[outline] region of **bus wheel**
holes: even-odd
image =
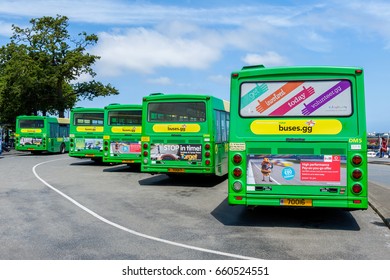
[[[65,145],[63,142],[60,147],[60,153],[63,154],[65,153]]]

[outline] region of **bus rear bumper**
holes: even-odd
[[[229,194],[228,199],[228,203],[231,205],[261,206],[287,207],[320,208],[337,208],[353,210],[356,209],[360,209],[364,210],[368,208],[368,199],[363,197],[353,197],[339,198],[323,196],[279,196],[275,196],[259,197],[255,195],[247,195],[247,197],[241,196],[237,194]],[[289,200],[293,203],[288,204],[285,200]]]

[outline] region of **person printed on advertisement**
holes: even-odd
[[[265,178],[268,177],[270,183],[272,180],[270,176],[271,173],[273,168],[273,164],[269,161],[269,159],[265,157],[262,162],[261,165],[261,172],[263,175],[262,181],[265,181]]]

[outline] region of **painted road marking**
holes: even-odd
[[[151,240],[175,246],[192,250],[224,256],[233,258],[238,259],[257,259],[251,257],[223,252],[215,250],[207,249],[185,244],[172,241],[152,236],[130,229],[111,221],[101,216],[95,212],[84,206],[69,196],[54,187],[48,183],[37,174],[36,169],[38,166],[46,164],[52,162],[60,160],[64,160],[63,158],[59,159],[42,162],[32,167],[32,171],[36,178],[49,188],[56,192],[63,197],[81,209],[103,222],[116,228],[137,236]]]

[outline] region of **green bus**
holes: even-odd
[[[104,116],[105,123],[103,147],[103,162],[118,163],[125,163],[129,165],[140,165],[141,161],[141,142],[142,120],[142,105],[122,104],[110,104],[103,109],[105,109]]]
[[[69,156],[81,158],[90,158],[95,161],[102,161],[103,153],[104,118],[104,108],[88,108],[78,107],[71,110],[70,115],[70,145]]]
[[[261,66],[249,66],[231,74],[231,116],[229,146],[228,200],[230,205],[263,206],[331,207],[350,210],[367,209],[368,200],[367,147],[364,84],[364,77],[362,68],[321,66],[305,67],[282,67],[268,68]]]
[[[197,173],[221,176],[227,173],[228,169],[227,164],[228,148],[229,106],[228,102],[209,95],[183,94],[168,94],[156,93],[143,98],[143,119],[141,144],[142,154],[141,171],[152,174],[163,173],[170,175],[186,173]]]
[[[24,115],[16,117],[15,149],[19,151],[29,151],[33,153],[49,152],[50,153],[64,153],[69,151],[69,119],[65,118],[50,117],[44,116],[29,116]]]

